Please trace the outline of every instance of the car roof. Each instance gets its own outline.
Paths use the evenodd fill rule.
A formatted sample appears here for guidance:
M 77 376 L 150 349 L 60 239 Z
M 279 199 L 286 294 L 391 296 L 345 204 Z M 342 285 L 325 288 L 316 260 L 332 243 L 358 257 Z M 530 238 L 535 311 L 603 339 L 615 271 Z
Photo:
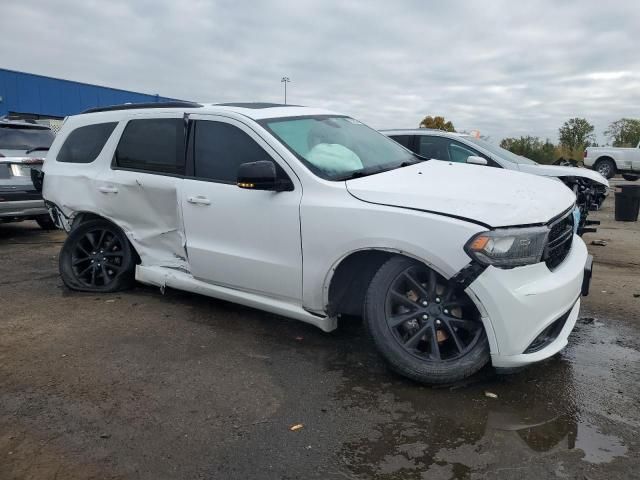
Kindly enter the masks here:
M 174 102 L 164 103 L 134 104 L 117 105 L 92 109 L 85 111 L 80 115 L 99 115 L 121 111 L 126 111 L 127 114 L 141 114 L 150 112 L 157 113 L 171 113 L 208 114 L 217 114 L 233 112 L 255 120 L 318 115 L 341 115 L 341 114 L 320 108 L 295 105 L 258 102 L 214 103 Z
M 386 129 L 380 130 L 380 132 L 389 135 L 434 135 L 456 137 L 469 137 L 470 135 L 465 133 L 453 132 L 449 132 L 441 130 L 424 128 L 415 128 L 411 129 Z

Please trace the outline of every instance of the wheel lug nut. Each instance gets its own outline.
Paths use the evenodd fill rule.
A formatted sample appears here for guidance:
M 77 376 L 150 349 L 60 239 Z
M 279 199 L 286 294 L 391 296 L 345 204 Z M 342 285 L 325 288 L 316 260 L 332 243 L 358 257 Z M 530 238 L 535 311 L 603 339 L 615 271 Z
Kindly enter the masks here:
M 422 314 L 422 319 L 424 320 L 428 320 L 429 316 L 425 314 L 423 316 Z
M 446 308 L 444 311 L 445 314 L 448 314 L 449 312 Z
M 435 301 L 436 299 L 436 303 L 440 303 L 440 298 L 436 298 Z
M 439 319 L 436 320 L 436 325 L 441 325 L 441 320 Z
M 427 301 L 423 301 L 422 304 L 423 306 L 427 306 L 428 304 L 428 302 Z

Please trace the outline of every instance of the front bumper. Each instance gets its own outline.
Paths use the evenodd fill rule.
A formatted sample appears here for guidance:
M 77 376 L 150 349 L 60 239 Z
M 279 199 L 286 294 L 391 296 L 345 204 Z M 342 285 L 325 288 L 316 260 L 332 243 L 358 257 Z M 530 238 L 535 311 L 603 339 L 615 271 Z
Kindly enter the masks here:
M 571 250 L 564 261 L 552 271 L 543 263 L 506 270 L 492 267 L 488 268 L 465 290 L 474 300 L 480 311 L 490 344 L 492 362 L 495 367 L 508 368 L 516 367 L 543 360 L 555 354 L 566 346 L 568 337 L 574 326 L 579 313 L 581 294 L 588 292 L 588 280 L 591 266 L 585 243 L 575 234 Z M 553 341 L 546 343 L 544 347 L 531 353 L 524 353 L 545 329 L 562 317 L 564 325 Z

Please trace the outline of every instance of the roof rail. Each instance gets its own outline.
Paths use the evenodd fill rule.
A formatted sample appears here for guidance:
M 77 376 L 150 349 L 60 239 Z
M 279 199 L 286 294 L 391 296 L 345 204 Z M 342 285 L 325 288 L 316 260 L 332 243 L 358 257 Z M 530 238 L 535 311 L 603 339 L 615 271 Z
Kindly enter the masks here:
M 203 105 L 194 102 L 182 101 L 169 101 L 165 102 L 134 103 L 127 103 L 123 104 L 92 108 L 81 112 L 82 114 L 91 113 L 122 110 L 137 109 L 169 108 L 196 108 L 203 107 Z

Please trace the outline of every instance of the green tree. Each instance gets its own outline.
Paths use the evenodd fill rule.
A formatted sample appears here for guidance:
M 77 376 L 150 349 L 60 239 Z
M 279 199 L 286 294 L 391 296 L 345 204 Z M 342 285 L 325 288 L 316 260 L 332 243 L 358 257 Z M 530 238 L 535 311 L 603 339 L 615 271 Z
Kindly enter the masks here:
M 430 117 L 432 116 L 427 116 L 420 122 L 419 127 L 422 128 L 427 128 L 446 131 L 449 132 L 455 132 L 455 128 L 451 121 L 445 121 L 444 117 L 440 116 Z
M 543 141 L 539 137 L 527 136 L 522 136 L 518 138 L 506 138 L 501 141 L 500 146 L 508 150 L 517 155 L 523 156 L 539 163 L 552 163 L 555 159 L 555 146 L 547 139 Z
M 595 140 L 594 126 L 585 119 L 576 117 L 568 120 L 559 128 L 559 141 L 560 147 L 564 148 L 569 154 L 570 158 L 576 159 L 581 158 L 582 154 L 586 147 L 591 146 Z
M 622 118 L 622 119 L 612 122 L 604 133 L 612 141 L 612 145 L 616 147 L 635 147 L 640 140 L 640 120 L 636 119 Z

